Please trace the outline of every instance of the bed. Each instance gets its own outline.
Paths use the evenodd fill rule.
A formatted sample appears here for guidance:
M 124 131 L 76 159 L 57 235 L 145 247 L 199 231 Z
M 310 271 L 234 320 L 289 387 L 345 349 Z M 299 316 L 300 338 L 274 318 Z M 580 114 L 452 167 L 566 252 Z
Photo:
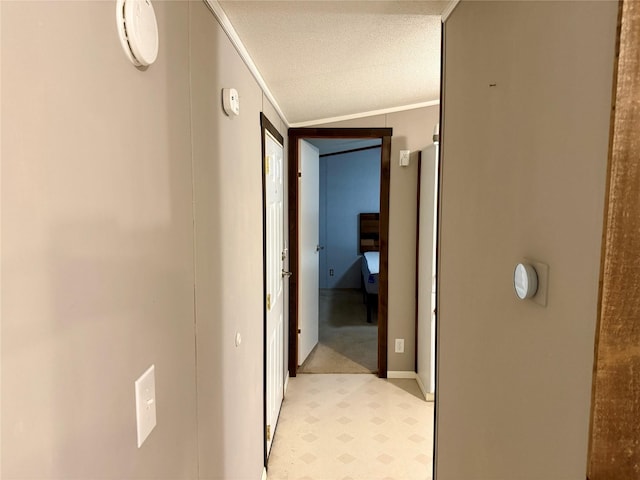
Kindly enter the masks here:
M 361 266 L 363 299 L 367 309 L 367 322 L 372 324 L 372 312 L 377 305 L 378 295 L 379 255 L 379 213 L 361 213 L 359 216 L 359 253 L 362 254 Z

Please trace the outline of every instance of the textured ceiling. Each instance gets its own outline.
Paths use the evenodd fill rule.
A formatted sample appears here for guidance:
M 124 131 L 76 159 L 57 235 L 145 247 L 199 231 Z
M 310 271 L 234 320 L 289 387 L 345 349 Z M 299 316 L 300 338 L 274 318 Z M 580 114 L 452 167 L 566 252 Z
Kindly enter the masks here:
M 441 14 L 450 2 L 369 0 L 365 1 L 326 0 L 252 1 L 218 1 L 290 124 L 298 124 L 420 104 L 439 100 Z

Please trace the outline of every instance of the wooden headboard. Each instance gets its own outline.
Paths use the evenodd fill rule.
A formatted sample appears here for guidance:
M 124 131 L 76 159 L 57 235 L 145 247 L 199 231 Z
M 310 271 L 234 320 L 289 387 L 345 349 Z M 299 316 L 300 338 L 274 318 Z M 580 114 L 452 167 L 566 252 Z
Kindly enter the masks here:
M 379 251 L 379 213 L 359 213 L 359 252 L 364 253 L 368 251 Z

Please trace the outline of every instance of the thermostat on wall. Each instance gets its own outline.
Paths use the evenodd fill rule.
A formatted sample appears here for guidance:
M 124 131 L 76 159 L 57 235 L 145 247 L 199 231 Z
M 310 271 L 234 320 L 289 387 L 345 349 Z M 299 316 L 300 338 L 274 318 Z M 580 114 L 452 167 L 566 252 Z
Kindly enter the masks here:
M 130 61 L 137 66 L 147 66 L 155 62 L 158 54 L 158 31 L 155 13 L 150 0 L 117 0 L 116 5 L 117 29 L 122 47 Z
M 538 278 L 536 270 L 532 265 L 524 263 L 517 263 L 514 273 L 514 286 L 516 294 L 520 299 L 525 299 L 533 297 L 536 293 L 538 288 Z
M 233 88 L 225 88 L 222 90 L 223 104 L 223 108 L 225 112 L 228 116 L 235 115 L 239 115 L 239 96 L 237 90 Z

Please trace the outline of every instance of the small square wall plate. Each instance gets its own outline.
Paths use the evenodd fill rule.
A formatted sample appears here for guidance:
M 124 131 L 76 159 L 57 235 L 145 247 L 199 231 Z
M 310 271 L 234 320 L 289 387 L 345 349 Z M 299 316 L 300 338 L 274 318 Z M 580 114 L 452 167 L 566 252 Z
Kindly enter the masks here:
M 137 426 L 137 445 L 139 449 L 156 425 L 156 409 L 155 386 L 155 368 L 153 364 L 142 376 L 135 381 L 136 416 Z
M 533 266 L 537 273 L 538 287 L 535 295 L 530 299 L 534 302 L 546 308 L 548 301 L 549 265 L 532 259 L 525 259 L 525 261 Z

